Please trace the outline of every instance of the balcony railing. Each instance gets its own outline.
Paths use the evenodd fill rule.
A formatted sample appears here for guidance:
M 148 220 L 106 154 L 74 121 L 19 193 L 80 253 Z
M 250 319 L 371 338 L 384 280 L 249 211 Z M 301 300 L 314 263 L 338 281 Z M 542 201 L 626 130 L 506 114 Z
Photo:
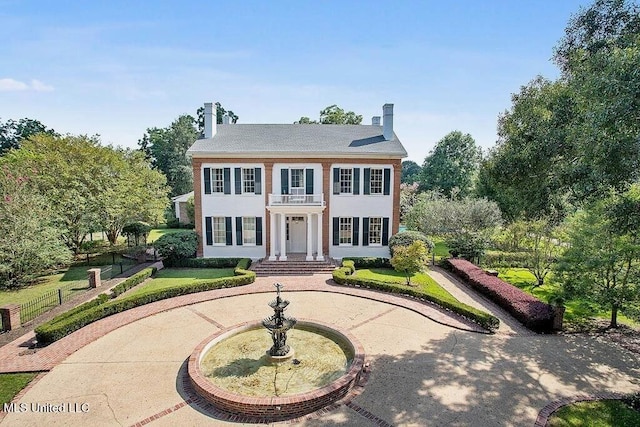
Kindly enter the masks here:
M 324 201 L 323 194 L 322 193 L 318 194 L 269 194 L 269 206 L 288 205 L 303 205 L 320 206 L 324 206 Z

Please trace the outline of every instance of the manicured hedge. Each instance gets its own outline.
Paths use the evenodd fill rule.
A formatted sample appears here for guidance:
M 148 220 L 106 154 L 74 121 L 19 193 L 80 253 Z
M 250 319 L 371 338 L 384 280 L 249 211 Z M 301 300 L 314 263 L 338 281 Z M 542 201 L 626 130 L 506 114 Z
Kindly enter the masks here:
M 360 278 L 353 276 L 355 269 L 351 260 L 343 261 L 343 266 L 333 271 L 333 278 L 336 283 L 343 285 L 359 286 L 391 293 L 396 293 L 424 299 L 432 302 L 446 309 L 448 309 L 472 321 L 477 323 L 484 328 L 490 331 L 497 329 L 499 325 L 499 319 L 492 315 L 460 302 L 454 304 L 450 301 L 446 301 L 425 292 L 420 289 L 416 289 L 400 287 L 396 284 L 392 284 L 381 281 Z
M 537 332 L 548 332 L 552 331 L 554 312 L 551 306 L 526 293 L 518 288 L 494 276 L 489 275 L 482 269 L 466 260 L 455 258 L 445 260 L 445 266 L 475 289 L 487 296 L 510 313 L 528 328 Z
M 248 263 L 244 269 L 247 269 L 251 264 L 251 259 L 247 258 L 186 258 L 182 259 L 167 259 L 163 260 L 163 265 L 168 268 L 232 268 L 237 266 L 239 262 Z
M 187 285 L 179 286 L 157 290 L 150 290 L 144 293 L 104 302 L 104 296 L 99 303 L 97 299 L 86 303 L 56 317 L 50 321 L 36 328 L 36 338 L 39 344 L 47 344 L 55 341 L 87 325 L 103 318 L 132 308 L 160 300 L 193 293 L 222 288 L 240 286 L 255 282 L 255 273 L 242 268 L 251 264 L 251 259 L 240 259 L 234 271 L 236 276 L 203 280 Z M 130 278 L 132 283 L 138 280 L 143 281 L 152 274 L 155 270 L 143 279 L 135 276 L 152 269 L 143 270 Z M 124 285 L 123 289 L 129 286 L 129 288 L 136 285 Z
M 143 282 L 148 278 L 155 274 L 158 268 L 153 267 L 149 267 L 151 268 L 146 268 L 135 274 L 129 277 L 114 287 L 111 291 L 111 298 L 114 298 L 139 284 Z
M 493 251 L 486 251 L 481 260 L 481 264 L 490 268 L 526 268 L 528 259 L 532 256 L 526 252 L 515 252 Z
M 376 257 L 346 257 L 341 260 L 353 261 L 355 268 L 369 269 L 372 268 L 393 268 L 388 258 Z

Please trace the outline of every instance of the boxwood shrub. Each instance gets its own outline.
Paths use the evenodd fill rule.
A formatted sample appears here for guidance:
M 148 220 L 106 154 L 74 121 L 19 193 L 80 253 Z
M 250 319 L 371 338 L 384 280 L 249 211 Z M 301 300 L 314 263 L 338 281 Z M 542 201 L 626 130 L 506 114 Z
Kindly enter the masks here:
M 81 305 L 60 315 L 36 328 L 36 338 L 39 344 L 48 344 L 58 340 L 87 325 L 108 316 L 139 306 L 164 299 L 199 292 L 222 288 L 240 286 L 255 282 L 255 273 L 244 268 L 251 264 L 251 259 L 240 259 L 234 271 L 236 276 L 213 279 L 200 280 L 191 284 L 156 290 L 151 289 L 143 293 L 122 298 L 106 301 L 106 296 Z M 134 281 L 140 283 L 155 273 L 155 269 L 148 268 L 127 279 L 132 281 L 126 286 L 123 282 L 117 286 L 123 285 L 121 293 L 125 290 L 134 286 Z
M 343 285 L 358 286 L 382 291 L 392 293 L 396 293 L 424 299 L 450 310 L 478 324 L 489 331 L 493 331 L 497 329 L 499 325 L 499 319 L 490 314 L 460 302 L 455 304 L 450 301 L 443 300 L 420 289 L 402 288 L 394 284 L 371 279 L 364 279 L 354 276 L 355 269 L 351 261 L 343 261 L 343 266 L 333 271 L 333 278 L 336 283 Z
M 551 306 L 526 293 L 518 288 L 494 276 L 488 274 L 481 268 L 464 259 L 451 258 L 446 260 L 444 264 L 455 274 L 475 289 L 485 295 L 505 309 L 528 328 L 537 332 L 548 332 L 552 331 L 554 312 Z
M 163 265 L 168 268 L 232 268 L 237 266 L 239 262 L 248 263 L 244 269 L 247 269 L 251 264 L 251 259 L 247 258 L 193 258 L 173 259 L 163 259 Z
M 393 268 L 388 258 L 376 257 L 346 257 L 341 260 L 353 261 L 355 268 L 369 269 L 372 268 Z

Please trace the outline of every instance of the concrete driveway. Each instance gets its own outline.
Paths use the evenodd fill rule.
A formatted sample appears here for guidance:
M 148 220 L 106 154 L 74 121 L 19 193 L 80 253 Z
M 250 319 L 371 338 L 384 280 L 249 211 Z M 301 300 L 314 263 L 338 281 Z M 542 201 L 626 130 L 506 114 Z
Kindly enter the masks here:
M 287 314 L 301 318 L 316 319 L 348 330 L 361 341 L 372 369 L 367 386 L 347 405 L 300 421 L 300 425 L 311 426 L 342 425 L 347 426 L 390 425 L 429 426 L 533 426 L 539 411 L 550 401 L 569 395 L 605 391 L 628 392 L 640 390 L 640 363 L 635 355 L 608 342 L 584 336 L 496 334 L 488 335 L 451 328 L 401 306 L 357 296 L 314 291 L 288 292 L 284 296 L 292 302 Z M 0 426 L 82 426 L 127 426 L 145 423 L 161 426 L 227 425 L 231 423 L 212 417 L 206 408 L 197 405 L 183 385 L 186 360 L 196 345 L 217 330 L 250 320 L 258 320 L 270 314 L 267 304 L 273 295 L 245 294 L 170 309 L 119 327 L 70 355 L 29 388 L 19 401 L 28 409 L 6 414 Z M 60 404 L 66 412 L 43 412 Z

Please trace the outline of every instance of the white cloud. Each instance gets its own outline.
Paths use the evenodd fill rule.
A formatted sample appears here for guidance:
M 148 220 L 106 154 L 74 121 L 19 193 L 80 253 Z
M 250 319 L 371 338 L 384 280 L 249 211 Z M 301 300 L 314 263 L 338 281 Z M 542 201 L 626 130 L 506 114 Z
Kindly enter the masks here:
M 30 83 L 26 83 L 21 81 L 10 78 L 2 78 L 0 81 L 0 92 L 5 91 L 5 92 L 12 91 L 26 91 L 30 90 L 40 92 L 54 91 L 54 87 L 46 84 L 36 79 L 32 79 Z

